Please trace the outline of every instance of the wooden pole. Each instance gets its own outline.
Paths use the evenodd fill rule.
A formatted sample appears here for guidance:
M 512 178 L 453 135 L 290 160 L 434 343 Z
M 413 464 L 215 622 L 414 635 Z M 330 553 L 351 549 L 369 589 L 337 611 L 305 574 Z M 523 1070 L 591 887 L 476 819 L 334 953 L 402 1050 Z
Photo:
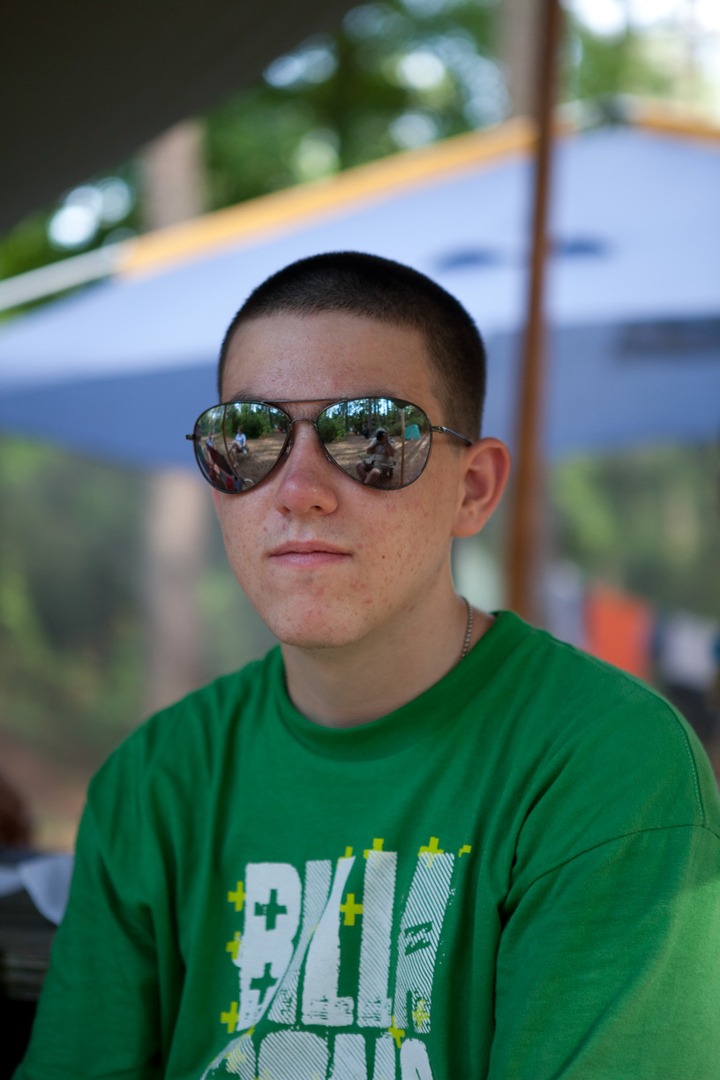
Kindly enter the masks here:
M 144 593 L 147 624 L 147 676 L 145 709 L 150 712 L 166 706 L 202 683 L 202 621 L 199 610 L 197 590 L 208 533 L 209 503 L 206 492 L 193 471 L 177 468 L 150 472 L 146 481 L 147 502 Z M 198 121 L 186 121 L 172 128 L 146 148 L 141 159 L 144 217 L 148 228 L 159 229 L 197 216 L 204 210 L 202 130 Z
M 542 442 L 541 418 L 542 412 L 545 338 L 544 293 L 547 250 L 547 229 L 551 176 L 554 107 L 558 50 L 562 19 L 559 0 L 543 0 L 543 14 L 541 44 L 538 66 L 538 138 L 535 158 L 533 223 L 527 318 L 523 342 L 516 437 L 515 476 L 511 502 L 508 559 L 509 606 L 524 617 L 536 622 L 540 614 L 537 597 L 538 575 L 538 552 L 541 542 Z

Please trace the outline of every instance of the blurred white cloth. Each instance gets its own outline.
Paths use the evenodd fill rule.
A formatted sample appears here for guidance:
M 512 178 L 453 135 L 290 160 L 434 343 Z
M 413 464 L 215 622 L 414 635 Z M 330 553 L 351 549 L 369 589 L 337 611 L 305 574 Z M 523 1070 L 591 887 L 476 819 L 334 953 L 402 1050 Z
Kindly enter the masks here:
M 0 864 L 0 896 L 6 896 L 24 889 L 28 893 L 39 912 L 47 919 L 57 925 L 62 919 L 67 902 L 72 874 L 73 856 L 68 854 L 55 854 L 30 857 L 14 864 Z
M 678 613 L 664 617 L 661 626 L 658 654 L 658 667 L 665 682 L 687 687 L 700 692 L 706 691 L 712 683 L 715 672 L 714 647 L 720 628 L 720 624 L 713 620 L 683 613 Z
M 587 639 L 585 601 L 587 589 L 583 574 L 577 566 L 568 560 L 552 562 L 545 569 L 542 584 L 541 600 L 544 626 L 556 637 L 581 649 L 587 649 L 588 645 Z

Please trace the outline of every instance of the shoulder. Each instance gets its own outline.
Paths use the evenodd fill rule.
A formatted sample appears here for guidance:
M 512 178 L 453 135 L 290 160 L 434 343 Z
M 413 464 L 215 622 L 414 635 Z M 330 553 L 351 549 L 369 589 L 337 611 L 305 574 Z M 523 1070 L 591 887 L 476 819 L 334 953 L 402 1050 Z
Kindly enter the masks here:
M 503 613 L 502 618 L 510 621 L 512 633 L 507 636 L 512 648 L 507 649 L 503 665 L 505 678 L 515 685 L 516 706 L 531 722 L 544 713 L 546 734 L 560 745 L 571 743 L 576 739 L 590 742 L 615 737 L 631 752 L 642 748 L 646 755 L 654 752 L 694 760 L 697 755 L 698 743 L 687 722 L 659 692 L 640 680 L 554 637 L 546 631 L 531 627 L 510 613 Z
M 202 784 L 230 752 L 232 745 L 246 737 L 247 732 L 260 724 L 282 679 L 282 664 L 278 648 L 274 648 L 261 660 L 253 662 L 236 672 L 220 677 L 152 716 L 129 735 L 111 755 L 92 780 L 89 791 L 89 801 L 115 797 L 119 788 L 140 793 L 149 784 L 172 777 L 185 783 Z
M 716 779 L 697 737 L 681 715 L 662 696 L 644 683 L 510 616 L 502 616 L 516 622 L 512 648 L 507 651 L 503 664 L 503 683 L 513 688 L 504 710 L 514 748 L 512 756 L 522 846 L 530 863 L 534 852 L 553 850 L 561 861 L 601 843 L 646 830 L 700 827 L 720 838 L 720 804 Z

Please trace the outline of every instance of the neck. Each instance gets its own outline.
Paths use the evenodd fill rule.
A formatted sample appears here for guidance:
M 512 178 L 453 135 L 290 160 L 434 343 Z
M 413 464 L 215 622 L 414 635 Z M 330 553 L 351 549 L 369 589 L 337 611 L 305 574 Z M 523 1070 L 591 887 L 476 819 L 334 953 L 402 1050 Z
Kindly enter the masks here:
M 445 676 L 461 659 L 468 621 L 468 611 L 465 602 L 453 592 L 443 602 L 422 612 L 416 610 L 399 617 L 394 627 L 384 629 L 383 634 L 370 632 L 362 639 L 347 646 L 307 649 L 286 645 L 282 646 L 290 697 L 297 708 L 308 718 L 323 726 L 342 728 L 356 726 L 376 720 L 414 699 Z M 474 609 L 473 628 L 467 648 L 472 647 L 492 624 L 493 618 Z

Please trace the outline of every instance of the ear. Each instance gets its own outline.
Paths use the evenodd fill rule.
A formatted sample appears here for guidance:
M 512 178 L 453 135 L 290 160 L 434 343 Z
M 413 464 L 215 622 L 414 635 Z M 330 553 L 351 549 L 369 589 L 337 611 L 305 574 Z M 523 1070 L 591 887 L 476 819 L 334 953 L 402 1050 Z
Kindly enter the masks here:
M 494 438 L 485 438 L 477 441 L 466 450 L 461 485 L 460 502 L 452 535 L 456 537 L 467 537 L 479 533 L 492 515 L 500 500 L 510 472 L 510 452 L 505 444 Z

